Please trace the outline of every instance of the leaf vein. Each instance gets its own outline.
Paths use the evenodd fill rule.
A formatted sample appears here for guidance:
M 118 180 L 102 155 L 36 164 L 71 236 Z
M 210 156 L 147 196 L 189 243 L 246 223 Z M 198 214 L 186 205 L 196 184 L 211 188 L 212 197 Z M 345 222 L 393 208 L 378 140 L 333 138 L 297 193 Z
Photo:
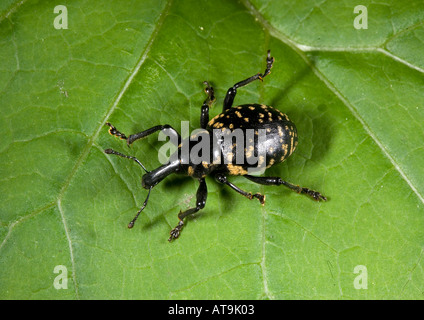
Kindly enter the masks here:
M 72 240 L 70 236 L 64 212 L 61 205 L 61 201 L 71 181 L 74 177 L 84 161 L 87 157 L 107 119 L 117 107 L 122 98 L 141 68 L 145 61 L 156 38 L 160 30 L 172 4 L 172 0 L 169 0 L 159 17 L 159 19 L 146 47 L 124 84 L 113 103 L 107 112 L 97 128 L 88 141 L 84 149 L 72 170 L 66 180 L 58 196 L 58 204 L 69 245 L 73 272 L 73 277 L 77 298 L 79 298 L 78 289 L 78 285 L 76 281 L 75 264 L 73 253 Z

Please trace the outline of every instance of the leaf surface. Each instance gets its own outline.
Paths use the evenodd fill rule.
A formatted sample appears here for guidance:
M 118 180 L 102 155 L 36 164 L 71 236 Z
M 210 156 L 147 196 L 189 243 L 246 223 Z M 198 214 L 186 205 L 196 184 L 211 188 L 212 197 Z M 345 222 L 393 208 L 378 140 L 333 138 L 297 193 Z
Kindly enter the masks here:
M 114 1 L 82 1 L 67 5 L 68 29 L 54 29 L 54 2 L 8 1 L 0 4 L 0 163 L 0 298 L 5 299 L 354 299 L 423 299 L 424 166 L 424 117 L 423 2 L 368 2 L 368 29 L 353 28 L 355 2 L 253 1 L 132 1 L 126 4 Z M 126 148 L 125 142 L 108 135 L 105 122 L 109 121 L 127 135 L 161 124 L 170 124 L 180 132 L 181 121 L 189 121 L 191 131 L 199 127 L 200 107 L 205 98 L 202 81 L 209 80 L 218 98 L 210 116 L 218 115 L 227 89 L 233 84 L 264 69 L 267 48 L 276 59 L 271 75 L 238 91 L 235 104 L 266 103 L 284 111 L 297 126 L 300 141 L 296 152 L 283 164 L 270 168 L 266 173 L 321 192 L 330 200 L 320 204 L 284 188 L 256 185 L 240 176 L 230 180 L 244 190 L 266 194 L 266 206 L 250 201 L 208 177 L 208 205 L 188 220 L 180 239 L 171 243 L 166 242 L 170 230 L 178 223 L 177 213 L 194 205 L 197 182 L 188 177 L 171 176 L 153 189 L 148 205 L 132 230 L 126 227 L 148 194 L 140 185 L 142 170 L 129 160 L 103 154 L 104 149 L 111 148 L 137 157 L 149 170 L 159 166 L 158 153 L 163 143 L 153 135 Z M 55 266 L 66 266 L 67 289 L 55 288 L 64 282 L 55 271 Z

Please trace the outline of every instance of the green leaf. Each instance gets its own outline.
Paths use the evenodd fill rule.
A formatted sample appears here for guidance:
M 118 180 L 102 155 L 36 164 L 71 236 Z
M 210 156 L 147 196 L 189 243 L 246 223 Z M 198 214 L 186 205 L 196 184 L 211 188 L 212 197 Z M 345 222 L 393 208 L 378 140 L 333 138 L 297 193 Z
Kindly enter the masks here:
M 424 158 L 424 61 L 421 53 L 424 48 L 423 1 L 366 2 L 369 29 L 354 28 L 356 1 L 305 2 L 252 0 L 234 1 L 81 1 L 67 4 L 68 29 L 55 29 L 55 2 L 11 1 L 0 4 L 0 162 L 0 298 L 5 299 L 329 299 L 423 299 Z M 105 122 L 109 121 L 127 135 L 161 124 L 169 124 L 180 131 L 181 121 L 189 121 L 191 130 L 199 127 L 200 107 L 205 98 L 202 82 L 207 79 L 214 86 L 217 98 L 211 117 L 219 113 L 227 89 L 238 81 L 264 70 L 267 48 L 276 59 L 271 75 L 238 91 L 235 103 L 266 103 L 288 114 L 298 128 L 299 144 L 295 153 L 284 163 L 269 169 L 267 174 L 322 192 L 330 201 L 317 203 L 284 187 L 258 186 L 240 176 L 229 179 L 242 189 L 268 195 L 264 208 L 255 200 L 250 201 L 208 177 L 208 200 L 205 208 L 188 219 L 180 239 L 168 244 L 169 231 L 178 223 L 177 213 L 194 205 L 197 182 L 187 177 L 171 176 L 153 189 L 148 205 L 131 231 L 126 226 L 141 206 L 148 192 L 140 187 L 142 170 L 130 160 L 103 154 L 108 147 L 138 157 L 149 170 L 159 166 L 158 151 L 163 144 L 153 135 L 126 148 L 125 142 L 108 135 Z

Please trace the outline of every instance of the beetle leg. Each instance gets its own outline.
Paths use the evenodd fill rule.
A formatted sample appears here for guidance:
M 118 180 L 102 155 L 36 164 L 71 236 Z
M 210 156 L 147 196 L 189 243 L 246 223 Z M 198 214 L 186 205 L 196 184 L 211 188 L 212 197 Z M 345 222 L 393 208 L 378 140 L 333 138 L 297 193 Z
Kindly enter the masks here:
M 105 124 L 108 125 L 110 127 L 109 132 L 110 134 L 120 138 L 124 140 L 128 140 L 127 139 L 126 135 L 117 130 L 113 125 L 108 122 Z
M 135 157 L 126 155 L 111 149 L 107 149 L 103 151 L 107 154 L 112 154 L 117 155 L 121 157 L 133 160 L 143 168 L 146 173 L 148 173 L 149 172 L 139 160 Z
M 117 130 L 113 125 L 108 122 L 105 124 L 110 127 L 109 132 L 110 134 L 118 137 L 127 141 L 127 145 L 129 146 L 135 141 L 139 139 L 143 138 L 156 132 L 157 131 L 163 131 L 167 136 L 171 137 L 173 136 L 177 138 L 175 139 L 176 140 L 172 139 L 170 141 L 175 143 L 177 145 L 181 142 L 181 138 L 178 132 L 173 128 L 169 125 L 165 124 L 166 125 L 158 125 L 144 131 L 134 134 L 133 134 L 128 137 L 124 134 Z
M 195 208 L 191 208 L 185 211 L 181 211 L 178 215 L 179 222 L 175 228 L 171 230 L 170 235 L 168 241 L 171 241 L 179 237 L 180 234 L 184 225 L 183 219 L 189 215 L 193 214 L 200 210 L 201 209 L 203 209 L 206 203 L 207 195 L 207 186 L 204 178 L 200 178 L 202 179 L 199 179 L 200 184 L 197 191 L 196 198 L 196 206 Z
M 219 174 L 215 176 L 217 181 L 219 182 L 227 185 L 237 192 L 251 200 L 254 198 L 257 198 L 263 206 L 264 204 L 265 206 L 265 200 L 266 196 L 259 193 L 253 194 L 251 192 L 247 192 L 241 189 L 230 182 L 228 181 L 226 176 L 222 174 Z
M 150 193 L 153 187 L 150 187 L 149 190 L 148 194 L 143 204 L 143 205 L 139 210 L 135 216 L 130 222 L 128 225 L 128 228 L 132 229 L 134 225 L 136 220 L 137 220 L 140 214 L 144 209 L 147 205 L 149 199 Z
M 214 95 L 214 91 L 207 81 L 204 81 L 203 84 L 206 85 L 205 90 L 204 88 L 206 95 L 207 93 L 208 97 L 204 102 L 201 109 L 200 124 L 201 129 L 206 129 L 207 124 L 209 121 L 209 110 L 212 105 L 215 101 L 216 99 Z
M 277 177 L 260 177 L 248 175 L 243 176 L 256 183 L 264 185 L 274 185 L 278 186 L 280 185 L 284 185 L 292 190 L 293 190 L 300 194 L 305 194 L 309 196 L 315 200 L 315 201 L 319 201 L 321 200 L 325 201 L 328 199 L 319 192 L 312 190 L 308 188 L 301 187 L 282 180 L 281 178 Z
M 259 73 L 235 84 L 233 87 L 229 88 L 225 97 L 223 107 L 223 112 L 232 107 L 233 102 L 235 97 L 237 93 L 237 89 L 246 85 L 254 81 L 259 79 L 259 80 L 263 81 L 263 78 L 269 74 L 270 74 L 274 59 L 270 54 L 270 50 L 268 50 L 267 55 L 267 66 L 263 74 Z

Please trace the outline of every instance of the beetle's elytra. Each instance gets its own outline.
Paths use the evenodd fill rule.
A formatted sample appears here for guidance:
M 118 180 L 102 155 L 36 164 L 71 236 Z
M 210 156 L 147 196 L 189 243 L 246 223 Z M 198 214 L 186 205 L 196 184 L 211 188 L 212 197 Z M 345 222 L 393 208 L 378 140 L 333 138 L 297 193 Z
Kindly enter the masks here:
M 169 241 L 178 238 L 184 225 L 184 218 L 205 207 L 207 196 L 207 186 L 204 178 L 210 174 L 219 182 L 228 186 L 249 199 L 258 199 L 263 206 L 265 202 L 265 196 L 259 193 L 254 194 L 245 191 L 228 181 L 227 176 L 236 175 L 241 175 L 256 183 L 264 185 L 283 185 L 299 193 L 307 194 L 316 201 L 327 200 L 321 193 L 289 183 L 278 177 L 272 177 L 254 176 L 249 174 L 257 169 L 263 170 L 283 161 L 293 153 L 297 145 L 297 131 L 295 126 L 284 113 L 270 106 L 258 104 L 248 104 L 232 107 L 238 89 L 258 79 L 262 81 L 271 71 L 274 59 L 268 50 L 267 59 L 267 65 L 264 73 L 257 74 L 237 83 L 228 90 L 224 100 L 222 113 L 209 120 L 209 110 L 215 99 L 213 88 L 205 81 L 205 91 L 208 96 L 201 107 L 200 126 L 203 130 L 201 140 L 206 139 L 210 148 L 201 161 L 193 159 L 191 151 L 198 147 L 198 143 L 191 138 L 182 139 L 175 129 L 168 125 L 158 125 L 141 132 L 127 136 L 119 131 L 111 123 L 105 123 L 110 127 L 109 133 L 126 141 L 129 146 L 135 141 L 158 131 L 177 137 L 177 144 L 178 148 L 174 157 L 167 163 L 149 172 L 137 158 L 123 154 L 111 149 L 106 149 L 105 153 L 112 154 L 133 160 L 142 167 L 145 173 L 142 178 L 142 186 L 149 191 L 143 205 L 127 227 L 132 228 L 141 211 L 146 207 L 152 188 L 170 174 L 175 173 L 188 175 L 198 180 L 199 184 L 196 196 L 196 206 L 178 214 L 179 223 L 170 233 Z M 235 133 L 241 134 L 246 139 L 234 141 Z

